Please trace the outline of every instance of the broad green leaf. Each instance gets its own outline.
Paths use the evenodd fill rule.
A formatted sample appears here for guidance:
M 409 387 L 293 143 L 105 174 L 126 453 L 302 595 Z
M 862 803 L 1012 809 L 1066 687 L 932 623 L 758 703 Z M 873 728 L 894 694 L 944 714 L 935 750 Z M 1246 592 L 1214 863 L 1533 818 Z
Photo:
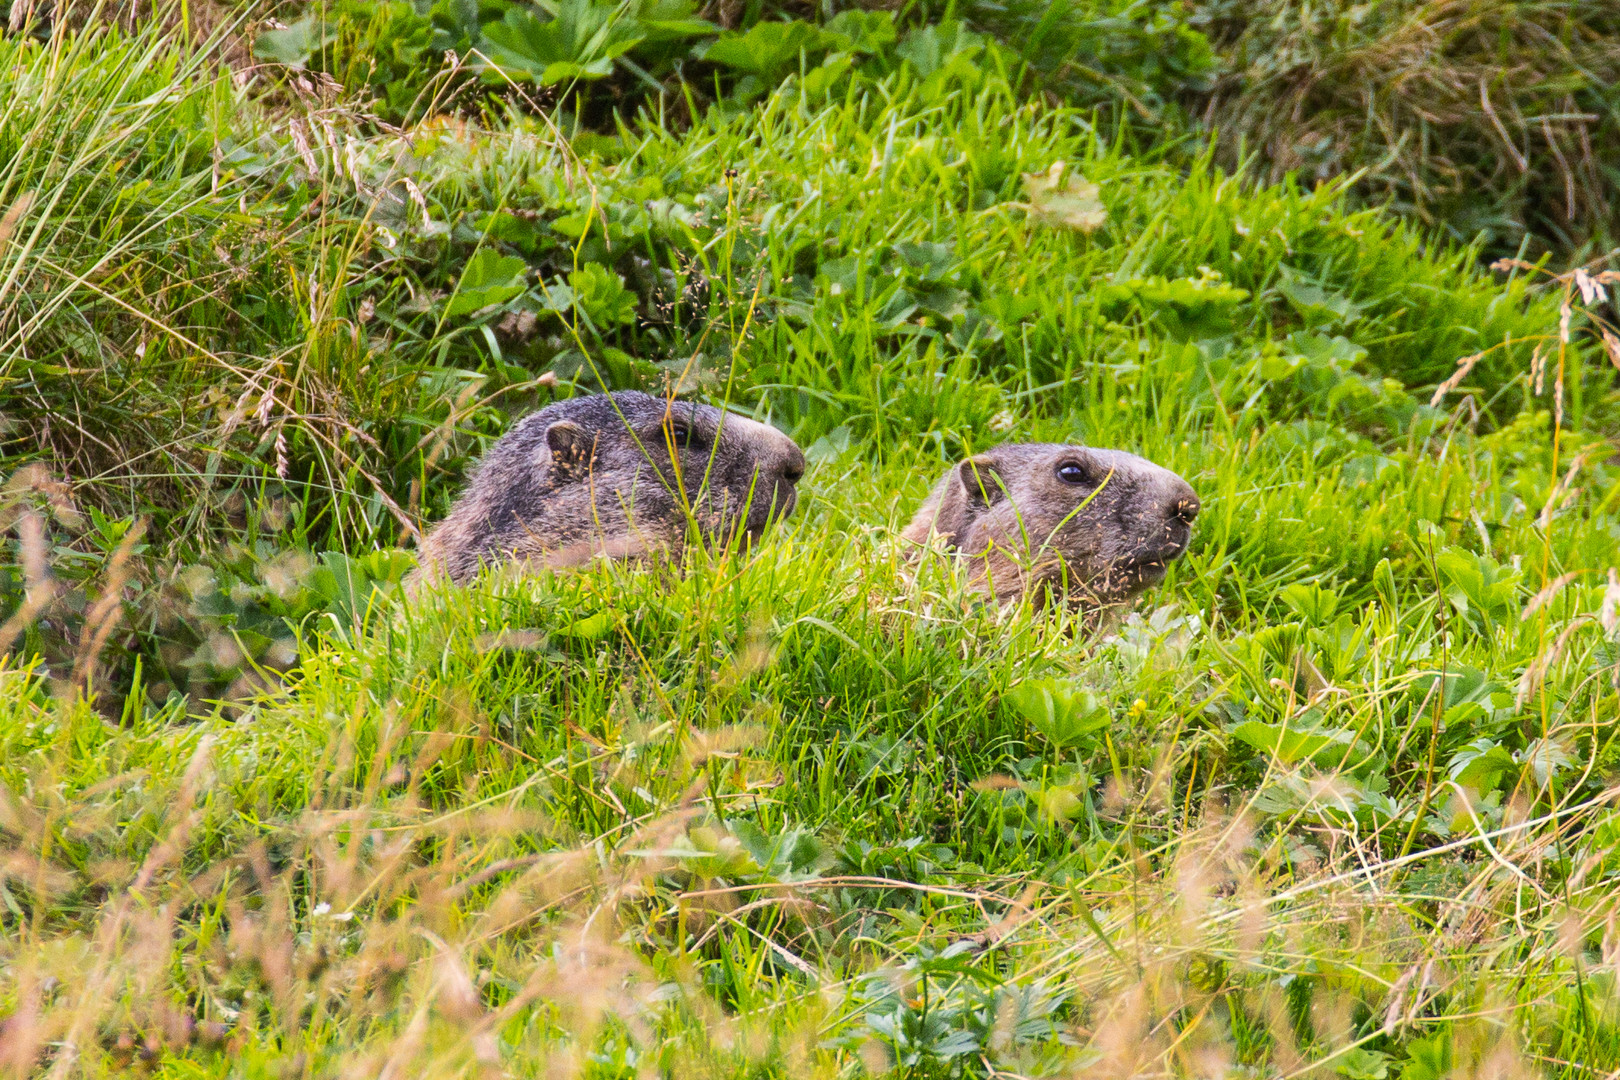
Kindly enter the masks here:
M 910 32 L 896 50 L 896 54 L 905 61 L 925 80 L 975 70 L 974 61 L 985 48 L 985 38 L 970 30 L 958 20 L 944 20 L 939 23 L 921 27 Z
M 702 59 L 754 76 L 763 83 L 777 83 L 798 65 L 801 52 L 823 50 L 825 46 L 820 33 L 812 25 L 797 20 L 790 22 L 762 21 L 745 33 L 729 32 L 710 45 Z
M 1327 336 L 1323 334 L 1310 332 L 1294 332 L 1286 338 L 1287 355 L 1296 365 L 1340 373 L 1347 373 L 1356 369 L 1366 358 L 1367 350 L 1341 335 Z
M 603 611 L 572 622 L 558 631 L 559 636 L 586 641 L 596 641 L 606 636 L 613 628 L 613 619 L 609 612 Z
M 853 61 L 849 56 L 841 54 L 832 54 L 820 65 L 806 72 L 802 82 L 805 93 L 813 98 L 832 92 L 842 78 L 853 68 Z
M 718 33 L 719 27 L 705 19 L 694 17 L 699 6 L 688 0 L 645 0 L 633 8 L 627 18 L 633 19 L 648 42 L 661 43 Z
M 1447 597 L 1459 613 L 1479 630 L 1511 620 L 1518 613 L 1521 572 L 1498 562 L 1490 556 L 1457 548 L 1447 548 L 1436 555 L 1435 562 L 1442 575 L 1449 583 Z
M 1217 337 L 1230 332 L 1234 308 L 1249 297 L 1248 291 L 1225 282 L 1219 273 L 1209 270 L 1196 277 L 1168 279 L 1158 276 L 1112 280 L 1098 290 L 1098 301 L 1105 310 L 1132 308 L 1163 323 L 1172 336 L 1187 341 Z
M 1389 1075 L 1390 1055 L 1379 1051 L 1358 1047 L 1339 1056 L 1334 1065 L 1334 1072 L 1350 1080 L 1385 1080 Z
M 885 10 L 866 11 L 850 9 L 841 12 L 823 26 L 822 33 L 828 44 L 845 53 L 876 54 L 895 44 L 898 39 L 892 12 Z
M 558 6 L 555 18 L 542 20 L 524 8 L 510 8 L 501 22 L 491 23 L 484 30 L 485 52 L 498 71 L 485 72 L 485 81 L 500 82 L 502 73 L 512 78 L 526 78 L 541 85 L 553 85 L 566 80 L 586 80 L 602 78 L 612 73 L 612 61 L 644 38 L 636 23 L 619 16 L 615 7 L 586 0 L 568 0 Z
M 1278 596 L 1288 607 L 1312 625 L 1324 625 L 1331 621 L 1338 608 L 1340 601 L 1338 594 L 1323 586 L 1293 583 L 1279 591 Z
M 1345 729 L 1313 729 L 1308 727 L 1267 724 L 1252 719 L 1236 726 L 1230 733 L 1236 738 L 1286 764 L 1293 764 L 1320 756 L 1342 758 L 1356 746 L 1355 732 Z
M 1444 1080 L 1452 1074 L 1453 1064 L 1453 1055 L 1449 1031 L 1445 1031 L 1425 1039 L 1412 1040 L 1407 1049 L 1408 1057 L 1402 1064 L 1400 1075 L 1401 1080 Z
M 1094 782 L 1088 773 L 1071 767 L 1063 770 L 1039 783 L 1023 782 L 1019 786 L 1042 820 L 1049 823 L 1066 821 L 1078 816 L 1084 808 L 1084 795 Z
M 336 38 L 336 30 L 314 15 L 301 19 L 282 29 L 261 31 L 255 40 L 253 52 L 256 57 L 302 69 L 312 55 Z
M 352 557 L 340 551 L 326 551 L 320 557 L 320 564 L 311 571 L 308 580 L 310 587 L 326 601 L 331 612 L 343 626 L 350 626 L 364 616 L 380 586 L 369 570 L 368 561 L 363 557 Z
M 1003 695 L 1002 700 L 1021 716 L 1059 751 L 1087 742 L 1093 734 L 1107 727 L 1111 721 L 1111 715 L 1100 698 L 1090 689 L 1050 679 L 1027 681 L 1014 686 Z
M 824 846 L 812 831 L 801 826 L 789 827 L 778 833 L 768 834 L 751 821 L 740 820 L 728 822 L 728 829 L 740 842 L 763 874 L 774 880 L 795 880 L 814 876 L 817 866 L 828 854 Z
M 722 829 L 708 826 L 695 826 L 679 838 L 666 850 L 657 854 L 678 859 L 685 869 L 703 878 L 728 877 L 757 874 L 761 868 L 739 838 Z
M 1342 294 L 1326 289 L 1288 267 L 1283 265 L 1277 289 L 1310 326 L 1325 326 L 1348 325 L 1360 316 L 1361 307 Z
M 1574 759 L 1562 741 L 1554 738 L 1536 738 L 1517 756 L 1520 762 L 1529 765 L 1540 788 L 1546 788 L 1554 777 L 1574 763 Z
M 520 258 L 500 255 L 490 248 L 482 248 L 466 263 L 458 288 L 445 307 L 446 317 L 454 317 L 471 313 L 516 297 L 526 290 L 527 264 Z
M 1480 793 L 1493 790 L 1503 777 L 1517 773 L 1519 765 L 1508 751 L 1489 738 L 1479 738 L 1455 753 L 1448 764 L 1448 774 L 1451 779 Z M 1467 703 L 1477 709 L 1477 704 Z

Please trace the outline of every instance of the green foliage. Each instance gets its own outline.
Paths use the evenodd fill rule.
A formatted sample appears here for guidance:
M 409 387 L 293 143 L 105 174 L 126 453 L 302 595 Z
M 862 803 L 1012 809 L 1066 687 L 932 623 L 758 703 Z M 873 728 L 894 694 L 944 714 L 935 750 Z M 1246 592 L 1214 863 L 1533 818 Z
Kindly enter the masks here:
M 1476 632 L 1488 635 L 1498 626 L 1517 616 L 1520 572 L 1497 563 L 1490 555 L 1447 548 L 1435 556 L 1435 562 L 1448 585 L 1447 597 L 1460 615 Z
M 103 250 L 49 197 L 24 204 L 23 228 L 43 227 L 45 261 L 12 258 L 31 348 L 5 362 L 46 408 L 13 412 L 12 465 L 44 452 L 71 476 L 101 477 L 76 495 L 117 518 L 142 513 L 184 564 L 202 561 L 249 516 L 292 499 L 311 551 L 406 543 L 404 522 L 441 513 L 467 462 L 518 413 L 552 395 L 605 385 L 732 389 L 810 444 L 835 433 L 851 449 L 913 439 L 945 458 L 981 444 L 1024 405 L 1100 439 L 1139 403 L 1166 431 L 1215 421 L 1228 446 L 1259 437 L 1281 458 L 1340 473 L 1365 496 L 1426 484 L 1423 444 L 1445 416 L 1417 399 L 1481 341 L 1508 341 L 1475 366 L 1472 383 L 1503 419 L 1527 399 L 1517 375 L 1552 308 L 1517 281 L 1504 293 L 1461 261 L 1368 214 L 1347 214 L 1334 191 L 1252 190 L 1202 164 L 1186 175 L 1101 142 L 1077 115 L 1032 112 L 985 68 L 954 84 L 884 50 L 980 49 L 959 27 L 895 34 L 886 14 L 832 19 L 818 45 L 866 58 L 836 77 L 885 88 L 889 104 L 831 101 L 794 80 L 747 117 L 716 107 L 688 139 L 649 125 L 611 142 L 560 143 L 547 127 L 517 117 L 488 132 L 440 120 L 420 127 L 404 165 L 390 138 L 339 112 L 259 130 L 229 86 L 161 65 L 161 53 L 84 47 L 86 70 L 58 90 L 50 116 L 83 115 L 110 100 L 89 71 L 151 108 L 172 79 L 174 138 L 141 136 L 146 185 L 96 182 L 97 169 L 128 177 L 133 128 L 108 127 L 114 142 L 79 141 L 93 125 L 59 129 L 87 162 L 63 191 L 91 191 L 129 239 Z M 1445 489 L 1365 514 L 1340 554 L 1356 581 L 1387 555 L 1413 578 L 1403 528 L 1447 514 Z M 1050 177 L 1053 162 L 1094 182 L 1107 219 L 1089 238 L 1047 228 L 1018 203 L 1022 174 Z M 1492 529 L 1540 512 L 1552 477 L 1528 427 L 1489 452 L 1512 491 L 1480 514 Z M 49 167 L 32 97 L 12 96 L 7 130 L 35 139 L 11 167 L 17 189 L 39 188 Z M 1601 375 L 1573 370 L 1571 405 L 1601 406 Z M 147 269 L 89 285 L 95 265 L 114 266 L 128 251 Z M 218 183 L 195 126 L 209 116 L 221 148 Z M 160 333 L 131 311 L 173 311 Z M 43 59 L 19 45 L 15 78 Z M 77 266 L 85 277 L 54 278 L 46 265 Z
M 797 67 L 802 52 L 815 49 L 820 45 L 821 36 L 814 27 L 799 21 L 787 22 L 760 22 L 746 32 L 729 32 L 721 35 L 704 53 L 704 59 L 744 73 L 756 80 L 740 93 L 755 97 L 770 86 L 779 83 L 791 68 Z
M 1445 1034 L 1422 1039 L 1415 1039 L 1408 1048 L 1408 1058 L 1401 1064 L 1400 1080 L 1441 1080 L 1452 1073 L 1453 1055 L 1450 1040 Z
M 452 53 L 463 60 L 468 74 L 497 89 L 519 86 L 577 88 L 575 84 L 605 79 L 616 74 L 657 86 L 694 39 L 714 34 L 716 27 L 695 15 L 691 0 L 638 0 L 629 4 L 592 0 L 560 0 L 554 3 L 476 3 L 450 0 L 316 0 L 290 27 L 261 31 L 254 44 L 257 57 L 295 68 L 325 71 L 345 85 L 366 87 L 379 114 L 388 120 L 418 119 L 435 111 L 435 105 L 467 81 L 448 65 Z
M 1237 305 L 1249 298 L 1249 291 L 1225 283 L 1219 274 L 1204 268 L 1198 278 L 1181 278 L 1170 281 L 1158 276 L 1114 282 L 1103 287 L 1099 294 L 1100 306 L 1109 313 L 1117 316 L 1129 311 L 1145 319 L 1161 321 L 1171 337 L 1184 341 L 1219 337 L 1232 330 L 1232 315 Z
M 1003 695 L 1003 700 L 1055 749 L 1061 751 L 1095 742 L 1095 734 L 1108 726 L 1111 718 L 1103 702 L 1088 688 L 1068 686 L 1051 680 L 1023 682 Z
M 446 319 L 466 315 L 505 303 L 525 291 L 528 266 L 523 259 L 513 256 L 501 256 L 494 249 L 486 248 L 477 252 L 466 262 L 455 291 L 443 309 Z
M 578 311 L 595 327 L 609 327 L 632 323 L 636 317 L 637 296 L 624 287 L 622 279 L 599 263 L 589 263 L 570 276 L 570 285 Z
M 1486 258 L 1548 252 L 1561 267 L 1604 256 L 1618 241 L 1616 180 L 1604 163 L 1614 158 L 1620 118 L 1620 25 L 1611 6 L 1547 0 L 1433 3 L 1409 0 L 1374 5 L 1340 2 L 1318 5 L 1200 0 L 1000 0 L 951 9 L 1016 51 L 1034 85 L 1157 140 L 1165 132 L 1196 133 L 1217 145 L 1222 163 L 1253 162 L 1272 183 L 1293 175 L 1306 185 L 1354 176 L 1354 197 L 1368 205 L 1385 205 L 1455 241 L 1480 244 Z
M 975 0 L 953 8 L 976 28 L 992 34 L 1016 54 L 1036 88 L 1052 92 L 1078 107 L 1100 110 L 1115 121 L 1156 128 L 1182 118 L 1181 99 L 1207 87 L 1220 66 L 1195 5 L 1148 0 Z
M 528 91 L 554 89 L 569 95 L 578 116 L 614 128 L 599 106 L 648 95 L 657 100 L 672 90 L 700 97 L 720 87 L 723 98 L 750 103 L 804 69 L 806 89 L 817 95 L 829 93 L 855 70 L 874 77 L 907 67 L 922 82 L 923 94 L 935 100 L 954 87 L 979 87 L 985 76 L 980 61 L 997 48 L 956 22 L 914 27 L 901 39 L 891 11 L 843 11 L 819 25 L 799 19 L 750 18 L 746 28 L 724 30 L 697 16 L 693 0 L 539 0 L 474 4 L 448 0 L 314 0 L 291 25 L 259 31 L 254 55 L 290 69 L 322 71 L 344 86 L 364 90 L 379 117 L 396 122 L 426 118 L 481 85 L 486 93 L 533 108 Z
M 1568 1078 L 1620 1067 L 1609 950 L 1620 833 L 1613 816 L 1620 501 L 1605 450 L 1615 417 L 1611 373 L 1577 342 L 1557 350 L 1562 293 L 1483 274 L 1471 257 L 1344 199 L 1135 149 L 1081 113 L 1029 98 L 979 15 L 921 26 L 874 11 L 697 34 L 685 8 L 416 8 L 388 9 L 428 54 L 499 25 L 530 52 L 525 77 L 605 101 L 682 61 L 730 94 L 665 127 L 649 112 L 588 128 L 516 111 L 430 119 L 398 137 L 356 109 L 218 78 L 209 53 L 148 31 L 0 41 L 0 409 L 6 421 L 0 684 L 0 997 L 10 1054 L 68 1074 L 358 1074 L 1020 1076 L 1313 1068 L 1377 1080 L 1539 1063 Z M 692 551 L 678 568 L 620 563 L 399 595 L 413 530 L 439 519 L 477 454 L 522 414 L 554 398 L 623 385 L 681 392 L 774 422 L 809 450 L 801 510 L 747 550 Z M 1191 549 L 1136 609 L 1098 618 L 981 603 L 948 559 L 908 560 L 891 535 L 959 455 L 1005 439 L 1082 442 L 1140 452 L 1189 478 L 1204 502 Z M 259 42 L 315 67 L 377 53 L 372 23 L 334 20 Z M 1050 27 L 1195 49 L 1183 14 L 1128 6 L 1115 24 Z M 433 67 L 400 60 L 401 116 Z M 1481 356 L 1450 397 L 1426 404 L 1463 356 Z
M 454 0 L 335 0 L 316 4 L 314 10 L 284 27 L 260 30 L 254 41 L 254 56 L 296 69 L 314 69 L 331 75 L 347 87 L 365 87 L 379 113 L 389 119 L 415 118 L 431 112 L 434 100 L 449 90 L 437 76 L 448 53 L 467 54 L 481 38 L 480 5 Z

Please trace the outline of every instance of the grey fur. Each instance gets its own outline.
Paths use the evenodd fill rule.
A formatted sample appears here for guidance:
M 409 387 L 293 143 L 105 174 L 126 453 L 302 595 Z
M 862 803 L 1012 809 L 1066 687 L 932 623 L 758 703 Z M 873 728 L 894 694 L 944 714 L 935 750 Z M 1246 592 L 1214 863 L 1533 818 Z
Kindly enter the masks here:
M 774 428 L 707 405 L 628 392 L 564 399 L 522 419 L 488 451 L 448 516 L 422 540 L 417 581 L 445 576 L 459 584 L 471 579 L 482 566 L 512 561 L 545 566 L 574 565 L 600 555 L 622 557 L 663 552 L 679 556 L 687 538 L 688 512 L 704 534 L 726 540 L 741 530 L 755 540 L 771 520 L 788 517 L 796 505 L 796 483 L 804 471 L 804 455 L 792 440 Z M 690 446 L 675 448 L 672 437 L 680 424 L 691 433 Z
M 1072 603 L 1102 606 L 1123 603 L 1164 578 L 1169 563 L 1186 551 L 1192 522 L 1202 506 L 1194 490 L 1177 474 L 1129 453 L 1061 444 L 1006 444 L 962 462 L 945 474 L 903 533 L 905 540 L 924 545 L 933 530 L 961 557 L 978 560 L 973 579 L 980 590 L 1005 599 L 1031 591 L 1041 597 L 1060 592 Z M 1077 465 L 1084 482 L 1072 483 L 1059 478 L 1059 467 Z

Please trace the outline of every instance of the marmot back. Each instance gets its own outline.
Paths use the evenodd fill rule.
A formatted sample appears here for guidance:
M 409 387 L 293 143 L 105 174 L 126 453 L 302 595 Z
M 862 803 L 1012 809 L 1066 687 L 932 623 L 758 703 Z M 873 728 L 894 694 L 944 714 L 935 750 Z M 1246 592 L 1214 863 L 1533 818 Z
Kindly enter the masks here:
M 685 545 L 689 516 L 705 535 L 725 540 L 740 532 L 755 540 L 770 521 L 792 513 L 805 462 L 799 447 L 776 428 L 706 405 L 628 391 L 562 400 L 522 419 L 488 451 L 448 516 L 422 540 L 416 581 L 444 576 L 459 584 L 470 580 L 483 565 L 514 561 L 542 566 L 574 565 L 599 555 L 621 557 L 661 552 L 678 555 Z
M 920 546 L 935 530 L 951 550 L 979 562 L 974 577 L 977 588 L 1004 599 L 1028 592 L 1064 594 L 1070 602 L 1105 606 L 1124 602 L 1164 578 L 1169 563 L 1186 551 L 1192 523 L 1202 506 L 1193 489 L 1177 474 L 1130 453 L 1059 444 L 1006 444 L 960 463 L 943 476 L 902 535 Z

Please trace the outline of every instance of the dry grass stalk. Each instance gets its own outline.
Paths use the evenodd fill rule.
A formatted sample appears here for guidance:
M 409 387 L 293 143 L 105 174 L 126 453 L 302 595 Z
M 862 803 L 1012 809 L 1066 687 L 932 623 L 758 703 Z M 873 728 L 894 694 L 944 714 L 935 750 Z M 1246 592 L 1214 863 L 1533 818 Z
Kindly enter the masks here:
M 1613 9 L 1600 5 L 1461 0 L 1405 0 L 1371 9 L 1307 8 L 1283 4 L 1214 8 L 1213 37 L 1218 50 L 1235 61 L 1198 103 L 1227 155 L 1258 151 L 1274 181 L 1292 171 L 1308 181 L 1359 172 L 1358 185 L 1372 203 L 1396 203 L 1467 242 L 1482 228 L 1498 250 L 1511 250 L 1527 237 L 1535 249 L 1570 253 L 1611 248 L 1617 239 L 1611 212 L 1618 192 L 1603 163 L 1613 156 L 1620 109 L 1620 55 Z

